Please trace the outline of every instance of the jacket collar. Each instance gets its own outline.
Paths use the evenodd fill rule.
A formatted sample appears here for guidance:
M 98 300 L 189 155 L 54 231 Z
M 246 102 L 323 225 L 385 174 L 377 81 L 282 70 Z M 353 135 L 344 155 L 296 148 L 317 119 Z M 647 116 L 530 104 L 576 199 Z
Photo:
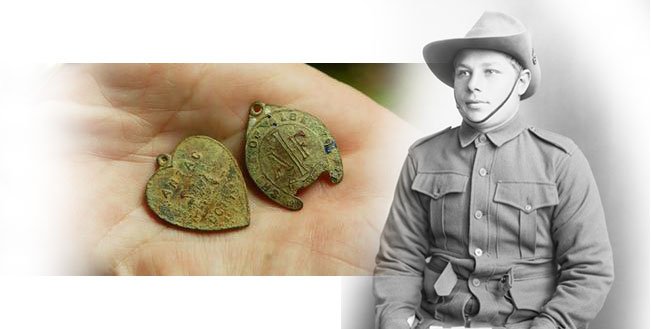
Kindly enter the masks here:
M 518 112 L 511 120 L 504 125 L 485 134 L 490 141 L 498 147 L 502 146 L 503 144 L 519 135 L 527 127 L 526 123 L 522 120 Z M 478 131 L 464 121 L 463 121 L 458 132 L 459 141 L 462 148 L 466 147 L 474 141 L 479 136 L 483 134 Z

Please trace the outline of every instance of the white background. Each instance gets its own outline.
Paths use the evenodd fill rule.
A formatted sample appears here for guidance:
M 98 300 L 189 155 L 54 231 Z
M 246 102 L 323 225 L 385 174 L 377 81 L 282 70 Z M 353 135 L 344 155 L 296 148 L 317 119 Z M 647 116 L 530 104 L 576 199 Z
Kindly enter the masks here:
M 47 117 L 34 106 L 35 94 L 56 62 L 158 61 L 163 62 L 379 62 L 420 63 L 422 46 L 435 39 L 457 37 L 466 32 L 485 8 L 516 14 L 534 28 L 533 33 L 547 39 L 546 49 L 539 49 L 541 63 L 555 69 L 548 76 L 567 74 L 575 89 L 547 87 L 538 102 L 573 96 L 579 90 L 584 106 L 559 127 L 566 134 L 604 126 L 599 134 L 578 134 L 574 139 L 599 166 L 593 171 L 625 173 L 598 178 L 607 214 L 611 208 L 616 216 L 609 222 L 613 245 L 623 251 L 617 259 L 625 270 L 617 270 L 617 283 L 605 309 L 592 328 L 613 327 L 623 323 L 625 327 L 640 327 L 643 318 L 649 318 L 649 113 L 650 108 L 649 29 L 650 2 L 643 1 L 464 1 L 332 1 L 317 3 L 284 0 L 270 1 L 231 1 L 227 7 L 196 1 L 117 1 L 98 3 L 75 1 L 42 2 L 25 1 L 0 8 L 0 34 L 2 42 L 0 73 L 0 176 L 0 275 L 0 328 L 119 328 L 142 327 L 175 328 L 186 326 L 197 328 L 333 328 L 350 326 L 351 308 L 365 312 L 355 301 L 365 301 L 361 288 L 369 283 L 363 278 L 312 277 L 266 278 L 150 278 L 38 277 L 56 267 L 56 221 L 47 215 L 58 196 L 45 193 L 66 186 L 55 178 L 56 168 L 48 162 L 49 145 L 54 142 L 48 128 Z M 425 70 L 416 66 L 402 86 L 407 97 L 397 113 L 427 132 L 458 123 L 455 112 L 422 111 L 426 108 L 451 108 L 449 92 Z M 544 125 L 557 126 L 564 113 L 557 112 L 555 121 L 547 121 L 547 115 L 532 111 L 528 117 Z M 594 105 L 607 106 L 612 111 L 591 116 Z M 562 66 L 568 63 L 589 63 L 591 70 Z M 616 204 L 619 194 L 626 194 L 625 204 Z M 591 144 L 596 136 L 608 145 Z M 589 90 L 581 88 L 588 78 L 592 82 Z M 565 49 L 574 49 L 565 56 L 558 56 Z M 638 211 L 626 209 L 645 209 L 643 218 Z M 620 150 L 615 154 L 602 150 Z

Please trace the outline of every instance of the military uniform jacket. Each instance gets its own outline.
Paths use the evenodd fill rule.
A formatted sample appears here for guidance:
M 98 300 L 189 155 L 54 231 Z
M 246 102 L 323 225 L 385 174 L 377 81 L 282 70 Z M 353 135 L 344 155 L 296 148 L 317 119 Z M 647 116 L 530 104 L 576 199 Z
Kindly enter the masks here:
M 402 169 L 389 215 L 383 231 L 374 275 L 374 292 L 376 299 L 376 326 L 382 328 L 409 328 L 407 318 L 416 314 L 418 319 L 432 318 L 450 325 L 479 325 L 506 326 L 534 319 L 538 328 L 586 328 L 602 306 L 613 280 L 613 260 L 600 198 L 587 159 L 569 138 L 526 125 L 518 115 L 514 119 L 494 131 L 482 134 L 465 123 L 417 141 L 410 149 Z M 473 294 L 480 303 L 479 313 L 466 320 L 463 308 Z

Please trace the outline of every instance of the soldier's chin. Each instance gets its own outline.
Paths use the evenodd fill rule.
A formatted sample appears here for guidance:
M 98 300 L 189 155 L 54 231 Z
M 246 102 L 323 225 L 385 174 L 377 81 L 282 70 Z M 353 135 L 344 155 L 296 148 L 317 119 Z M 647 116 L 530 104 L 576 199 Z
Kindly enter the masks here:
M 482 120 L 488 115 L 487 111 L 479 110 L 471 109 L 473 110 L 466 109 L 464 112 L 464 117 L 468 120 L 473 122 L 477 122 Z

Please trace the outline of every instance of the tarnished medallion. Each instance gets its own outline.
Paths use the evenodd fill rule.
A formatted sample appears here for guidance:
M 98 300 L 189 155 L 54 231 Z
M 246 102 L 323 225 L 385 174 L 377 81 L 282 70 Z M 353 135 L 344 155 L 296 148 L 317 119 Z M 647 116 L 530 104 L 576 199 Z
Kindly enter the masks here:
M 227 148 L 219 142 L 207 136 L 190 136 L 177 145 L 172 154 L 162 154 L 157 157 L 159 168 L 149 180 L 146 189 L 146 198 L 148 206 L 162 219 L 172 224 L 187 228 L 201 230 L 218 230 L 249 226 L 249 208 L 244 180 L 235 160 Z
M 249 174 L 260 189 L 270 198 L 284 207 L 297 211 L 303 207 L 303 202 L 295 196 L 299 189 L 309 186 L 324 172 L 328 172 L 333 183 L 339 183 L 343 176 L 343 170 L 342 161 L 334 139 L 323 123 L 318 119 L 310 114 L 293 109 L 258 102 L 254 102 L 250 107 L 248 127 L 246 137 L 246 163 Z

